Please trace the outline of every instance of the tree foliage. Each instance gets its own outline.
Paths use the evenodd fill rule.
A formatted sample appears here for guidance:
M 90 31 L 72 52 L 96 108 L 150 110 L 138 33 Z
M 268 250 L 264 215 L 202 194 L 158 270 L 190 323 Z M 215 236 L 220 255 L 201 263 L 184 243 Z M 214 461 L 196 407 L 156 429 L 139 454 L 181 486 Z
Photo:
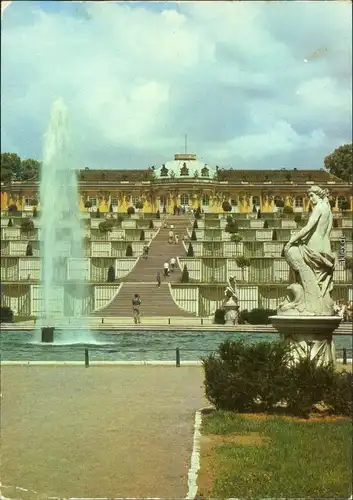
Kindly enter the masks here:
M 324 167 L 332 174 L 347 182 L 352 182 L 353 172 L 353 147 L 352 143 L 348 144 L 345 144 L 339 147 L 325 157 L 324 162 Z
M 21 160 L 21 158 L 15 153 L 6 153 L 1 153 L 1 182 L 10 182 L 15 180 L 22 181 L 34 181 L 39 180 L 41 163 L 39 161 L 29 158 Z

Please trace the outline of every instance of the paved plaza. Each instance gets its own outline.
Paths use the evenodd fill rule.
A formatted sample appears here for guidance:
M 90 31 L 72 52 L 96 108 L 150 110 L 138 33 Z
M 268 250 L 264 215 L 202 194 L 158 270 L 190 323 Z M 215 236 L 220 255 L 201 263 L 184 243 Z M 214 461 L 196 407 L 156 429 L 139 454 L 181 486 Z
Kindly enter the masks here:
M 204 405 L 202 368 L 198 367 L 93 367 L 87 368 L 76 366 L 3 366 L 1 371 L 2 399 L 1 451 L 3 495 L 11 498 L 38 499 L 52 497 L 137 497 L 185 498 L 187 491 L 187 478 L 192 448 L 195 410 Z

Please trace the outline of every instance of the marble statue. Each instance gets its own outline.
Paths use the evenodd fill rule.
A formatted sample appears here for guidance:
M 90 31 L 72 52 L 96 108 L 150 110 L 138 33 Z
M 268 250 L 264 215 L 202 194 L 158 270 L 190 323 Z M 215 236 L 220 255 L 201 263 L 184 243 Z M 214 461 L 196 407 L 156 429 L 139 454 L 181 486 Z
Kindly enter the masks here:
M 285 260 L 295 272 L 298 281 L 288 287 L 289 296 L 279 307 L 278 314 L 291 315 L 311 315 L 330 316 L 334 314 L 334 303 L 331 297 L 333 286 L 333 272 L 335 267 L 336 257 L 331 251 L 330 235 L 333 223 L 333 219 L 327 191 L 317 186 L 312 186 L 308 191 L 308 195 L 313 206 L 312 212 L 306 225 L 296 234 L 291 237 L 284 250 Z
M 225 311 L 225 324 L 233 324 L 233 325 L 238 323 L 238 312 L 239 308 L 238 303 L 238 292 L 236 284 L 236 279 L 232 276 L 228 278 L 228 284 L 226 288 L 224 293 L 225 297 L 222 307 Z
M 333 274 L 337 257 L 331 250 L 330 235 L 333 224 L 333 217 L 328 198 L 328 191 L 313 185 L 307 192 L 313 207 L 312 212 L 306 225 L 296 234 L 291 237 L 284 249 L 284 255 L 287 262 L 296 275 L 296 282 L 287 287 L 288 297 L 279 306 L 276 316 L 270 317 L 272 324 L 280 334 L 281 339 L 291 345 L 292 349 L 291 363 L 308 356 L 320 364 L 335 364 L 336 359 L 333 333 L 339 325 L 341 318 L 334 314 L 334 303 L 331 296 L 333 285 Z

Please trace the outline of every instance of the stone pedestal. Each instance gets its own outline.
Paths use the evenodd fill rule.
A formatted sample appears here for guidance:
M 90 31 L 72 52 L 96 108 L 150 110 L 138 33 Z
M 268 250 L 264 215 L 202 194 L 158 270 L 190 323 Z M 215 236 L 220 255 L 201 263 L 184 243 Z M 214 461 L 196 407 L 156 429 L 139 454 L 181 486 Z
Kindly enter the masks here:
M 338 327 L 342 319 L 337 316 L 312 316 L 279 315 L 270 317 L 273 326 L 279 333 L 282 339 L 291 346 L 292 356 L 293 363 L 302 358 L 306 358 L 310 355 L 310 359 L 315 359 L 319 365 L 335 364 L 336 360 L 333 333 Z
M 238 324 L 238 311 L 239 307 L 236 301 L 231 297 L 228 301 L 224 303 L 223 307 L 225 310 L 225 324 L 228 325 L 233 325 Z
M 41 341 L 45 343 L 53 343 L 54 341 L 54 327 L 42 327 L 41 330 Z

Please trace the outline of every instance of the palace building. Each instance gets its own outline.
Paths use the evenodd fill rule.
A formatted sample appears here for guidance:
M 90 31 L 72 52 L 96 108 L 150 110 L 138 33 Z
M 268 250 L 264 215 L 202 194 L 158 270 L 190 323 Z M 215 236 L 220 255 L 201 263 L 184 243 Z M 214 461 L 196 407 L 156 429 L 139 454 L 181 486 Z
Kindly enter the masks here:
M 152 213 L 158 210 L 172 213 L 175 207 L 181 207 L 187 210 L 201 207 L 204 213 L 223 213 L 223 201 L 228 201 L 234 213 L 248 213 L 259 209 L 263 212 L 275 212 L 278 206 L 291 206 L 294 212 L 307 212 L 309 208 L 309 200 L 306 194 L 310 185 L 317 184 L 329 190 L 332 202 L 333 211 L 338 211 L 344 200 L 348 211 L 353 210 L 352 185 L 331 174 L 324 170 L 292 169 L 268 170 L 241 170 L 225 169 L 209 165 L 201 161 L 193 154 L 175 154 L 174 159 L 159 166 L 138 170 L 93 170 L 86 168 L 78 171 L 79 198 L 81 211 L 119 212 L 124 214 L 131 205 L 147 213 Z M 39 182 L 12 182 L 10 185 L 3 184 L 1 190 L 1 210 L 6 211 L 11 205 L 15 205 L 19 211 L 31 211 L 35 205 L 40 209 L 39 190 Z

